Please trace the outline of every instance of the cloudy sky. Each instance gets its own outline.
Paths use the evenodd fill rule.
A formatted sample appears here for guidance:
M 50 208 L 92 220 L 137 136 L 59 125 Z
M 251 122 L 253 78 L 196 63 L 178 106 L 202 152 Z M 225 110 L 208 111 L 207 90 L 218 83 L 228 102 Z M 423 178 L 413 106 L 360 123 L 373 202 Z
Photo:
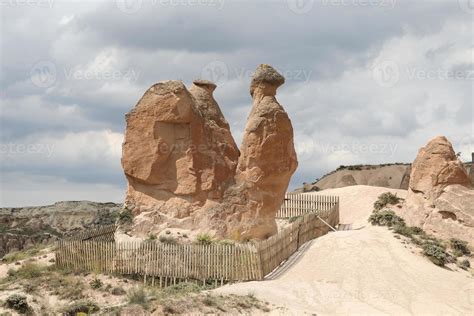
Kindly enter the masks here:
M 215 81 L 218 85 L 215 95 L 239 143 L 251 103 L 249 84 L 251 73 L 259 63 L 271 64 L 287 77 L 286 84 L 279 89 L 277 97 L 288 112 L 293 122 L 300 165 L 292 180 L 292 187 L 311 181 L 342 164 L 412 162 L 419 148 L 436 135 L 446 135 L 466 162 L 474 149 L 473 106 L 474 2 L 470 0 L 302 0 L 244 1 L 218 0 L 128 0 L 106 1 L 0 0 L 1 18 L 1 86 L 0 103 L 1 127 L 0 206 L 42 205 L 61 200 L 123 201 L 126 184 L 120 164 L 124 117 L 150 85 L 161 80 L 182 79 L 188 86 L 193 79 L 201 77 Z

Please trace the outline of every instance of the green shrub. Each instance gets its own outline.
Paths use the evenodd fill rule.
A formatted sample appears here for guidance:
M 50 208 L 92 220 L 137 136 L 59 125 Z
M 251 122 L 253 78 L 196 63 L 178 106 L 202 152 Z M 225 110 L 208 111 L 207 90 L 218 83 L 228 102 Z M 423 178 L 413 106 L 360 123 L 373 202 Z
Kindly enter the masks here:
M 155 234 L 149 234 L 148 236 L 148 240 L 156 240 L 157 238 Z
M 401 226 L 405 226 L 405 223 L 403 219 L 395 214 L 393 211 L 389 210 L 384 210 L 382 211 L 375 212 L 369 217 L 369 221 L 372 225 L 385 226 L 391 227 L 396 225 Z
M 379 196 L 377 200 L 374 204 L 374 208 L 377 212 L 378 211 L 382 209 L 386 206 L 390 204 L 391 205 L 395 205 L 399 203 L 401 199 L 394 194 L 393 194 L 389 192 L 385 192 Z
M 469 260 L 465 259 L 461 261 L 459 261 L 457 262 L 457 266 L 465 270 L 468 270 L 466 269 L 470 268 L 470 264 Z
M 132 223 L 133 221 L 133 215 L 130 210 L 126 209 L 125 209 L 121 211 L 118 216 L 119 220 L 119 223 L 123 224 Z
M 100 310 L 100 309 L 96 303 L 92 301 L 88 300 L 81 300 L 69 305 L 63 309 L 63 313 L 62 314 L 66 316 L 75 316 L 82 313 L 89 314 L 91 314 Z
M 17 270 L 16 271 L 12 269 L 7 272 L 10 277 L 24 279 L 30 279 L 40 277 L 46 269 L 46 267 L 30 262 L 28 262 L 23 265 Z
M 163 243 L 170 244 L 177 244 L 177 242 L 176 238 L 175 238 L 171 236 L 168 236 L 162 235 L 159 237 L 159 241 Z
M 469 248 L 468 247 L 468 242 L 458 239 L 455 238 L 451 238 L 450 241 L 450 245 L 453 250 L 464 255 L 469 255 L 471 252 Z
M 422 229 L 418 227 L 414 226 L 407 226 L 403 223 L 404 224 L 398 224 L 394 225 L 393 231 L 398 234 L 408 237 L 413 237 L 413 235 L 420 235 L 423 233 L 424 233 Z
M 101 280 L 97 278 L 94 278 L 90 283 L 91 288 L 93 289 L 97 289 L 101 288 L 103 284 Z
M 142 287 L 137 287 L 129 290 L 127 294 L 129 303 L 132 304 L 137 304 L 145 307 L 148 302 L 148 300 L 145 289 Z
M 41 253 L 40 252 L 42 247 L 45 247 L 43 246 L 34 246 L 34 247 L 18 251 L 11 252 L 3 256 L 2 261 L 2 262 L 9 263 L 19 261 L 28 258 L 36 256 Z
M 447 261 L 449 256 L 446 252 L 444 248 L 439 246 L 439 245 L 427 243 L 423 245 L 423 254 L 429 258 L 433 263 L 439 266 L 444 266 Z
M 197 240 L 198 244 L 205 245 L 210 245 L 213 241 L 211 236 L 207 234 L 200 234 L 197 236 Z
M 206 288 L 205 286 L 201 286 L 194 283 L 186 282 L 182 282 L 177 284 L 169 286 L 163 289 L 163 293 L 167 295 L 179 295 L 191 293 L 197 293 Z
M 293 223 L 294 222 L 303 216 L 292 216 L 294 217 L 290 217 L 288 220 L 289 223 Z
M 29 310 L 29 305 L 28 305 L 26 296 L 18 294 L 13 294 L 6 299 L 6 304 L 8 308 L 18 311 L 20 313 L 27 313 Z

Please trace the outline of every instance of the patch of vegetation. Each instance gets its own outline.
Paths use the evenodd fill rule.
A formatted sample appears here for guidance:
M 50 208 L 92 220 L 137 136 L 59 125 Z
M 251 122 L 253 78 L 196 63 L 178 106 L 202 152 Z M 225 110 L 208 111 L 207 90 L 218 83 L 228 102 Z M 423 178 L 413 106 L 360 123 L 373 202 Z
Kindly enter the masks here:
M 93 289 L 97 289 L 101 288 L 103 284 L 101 280 L 97 277 L 93 279 L 90 283 L 91 288 Z
M 127 209 L 123 209 L 118 215 L 118 220 L 120 224 L 129 224 L 133 222 L 133 215 L 131 211 Z
M 290 217 L 288 220 L 289 223 L 293 223 L 294 222 L 303 216 L 292 216 L 294 217 Z
M 175 238 L 171 236 L 168 236 L 162 235 L 159 237 L 159 241 L 163 243 L 170 244 L 177 244 L 177 242 L 176 238 Z
M 83 300 L 75 302 L 74 303 L 65 307 L 62 311 L 62 315 L 69 316 L 83 315 L 87 315 L 91 314 L 100 310 L 99 306 L 94 302 L 90 300 Z
M 135 304 L 140 305 L 144 307 L 146 307 L 148 303 L 148 299 L 147 294 L 144 287 L 137 287 L 129 290 L 127 294 L 128 298 L 128 302 L 131 304 Z
M 224 240 L 219 240 L 219 243 L 225 245 L 234 245 L 235 243 L 235 241 L 228 239 L 222 239 Z
M 465 259 L 457 262 L 457 266 L 461 268 L 461 269 L 468 270 L 466 269 L 470 268 L 470 264 L 469 260 Z
M 381 210 L 383 211 L 378 211 L 373 213 L 369 218 L 369 222 L 373 225 L 382 226 L 386 226 L 390 227 L 395 226 L 405 226 L 405 223 L 403 219 L 395 214 L 393 211 L 389 210 Z
M 14 279 L 29 279 L 36 278 L 40 277 L 47 268 L 48 267 L 44 266 L 31 262 L 26 262 L 26 263 L 16 270 L 12 269 L 8 270 L 8 277 Z
M 28 312 L 30 308 L 29 307 L 26 296 L 19 294 L 14 294 L 9 296 L 6 300 L 6 305 L 7 307 L 16 311 L 23 314 Z
M 148 240 L 156 240 L 157 238 L 158 237 L 154 234 L 149 234 L 148 236 Z
M 378 198 L 376 202 L 374 202 L 374 208 L 377 212 L 378 211 L 382 209 L 388 205 L 394 205 L 398 204 L 401 200 L 397 195 L 393 194 L 390 192 L 386 192 L 381 194 Z
M 213 241 L 211 236 L 208 234 L 202 233 L 204 234 L 199 234 L 196 239 L 198 244 L 204 245 L 208 245 L 212 244 Z
M 32 248 L 26 249 L 24 250 L 11 252 L 3 256 L 4 257 L 0 260 L 5 263 L 9 263 L 16 262 L 22 260 L 39 255 L 42 248 L 38 247 L 34 247 Z
M 126 291 L 121 287 L 115 287 L 111 290 L 111 294 L 114 295 L 118 296 L 125 295 L 126 293 Z
M 162 290 L 162 295 L 167 296 L 172 295 L 170 296 L 182 295 L 192 293 L 196 293 L 209 288 L 206 286 L 201 286 L 194 283 L 186 282 L 183 282 L 173 285 L 167 287 Z
M 445 250 L 444 248 L 439 246 L 439 245 L 427 243 L 423 245 L 423 254 L 429 258 L 433 263 L 439 266 L 444 266 L 448 259 L 449 255 Z
M 453 250 L 454 251 L 461 254 L 462 255 L 469 255 L 471 252 L 468 246 L 468 243 L 469 242 L 454 238 L 451 238 L 450 241 L 450 245 Z
M 413 235 L 420 235 L 424 233 L 424 232 L 421 228 L 414 226 L 407 226 L 403 224 L 398 224 L 393 227 L 393 231 L 398 234 L 408 237 L 413 237 Z

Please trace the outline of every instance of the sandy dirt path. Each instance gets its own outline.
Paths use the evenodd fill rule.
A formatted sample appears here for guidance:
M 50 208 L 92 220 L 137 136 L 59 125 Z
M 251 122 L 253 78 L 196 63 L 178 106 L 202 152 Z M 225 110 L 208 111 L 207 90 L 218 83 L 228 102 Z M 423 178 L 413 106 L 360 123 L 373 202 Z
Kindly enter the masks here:
M 412 252 L 386 228 L 367 225 L 367 218 L 372 211 L 372 205 L 379 194 L 387 191 L 398 192 L 402 198 L 406 191 L 364 186 L 357 186 L 324 191 L 317 194 L 332 194 L 341 196 L 341 223 L 354 223 L 364 229 L 332 233 L 313 241 L 304 254 L 290 269 L 274 280 L 242 283 L 222 287 L 214 292 L 225 294 L 235 293 L 244 295 L 252 293 L 257 297 L 286 308 L 285 314 L 299 315 L 303 313 L 323 315 L 473 315 L 474 305 L 474 280 L 471 276 L 435 266 L 425 258 Z

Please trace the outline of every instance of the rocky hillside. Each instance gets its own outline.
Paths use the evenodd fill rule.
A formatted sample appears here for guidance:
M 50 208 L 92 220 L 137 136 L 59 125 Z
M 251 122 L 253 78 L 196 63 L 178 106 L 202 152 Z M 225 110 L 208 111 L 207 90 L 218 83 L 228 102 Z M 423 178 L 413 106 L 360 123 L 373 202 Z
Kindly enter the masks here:
M 36 207 L 10 208 L 0 208 L 0 257 L 13 250 L 20 250 L 34 243 L 47 243 L 62 236 L 71 234 L 84 229 L 113 224 L 123 205 L 112 203 L 101 203 L 85 201 L 69 201 L 67 202 L 58 202 L 53 205 Z
M 337 169 L 327 174 L 311 183 L 304 183 L 302 187 L 297 188 L 294 192 L 297 193 L 317 191 L 329 189 L 338 188 L 355 185 L 365 185 L 383 187 L 394 189 L 408 189 L 408 185 L 410 180 L 411 164 L 407 163 L 393 163 L 395 164 L 365 165 L 341 166 Z M 473 162 L 464 163 L 465 167 L 469 173 Z M 474 185 L 474 175 L 472 179 Z

